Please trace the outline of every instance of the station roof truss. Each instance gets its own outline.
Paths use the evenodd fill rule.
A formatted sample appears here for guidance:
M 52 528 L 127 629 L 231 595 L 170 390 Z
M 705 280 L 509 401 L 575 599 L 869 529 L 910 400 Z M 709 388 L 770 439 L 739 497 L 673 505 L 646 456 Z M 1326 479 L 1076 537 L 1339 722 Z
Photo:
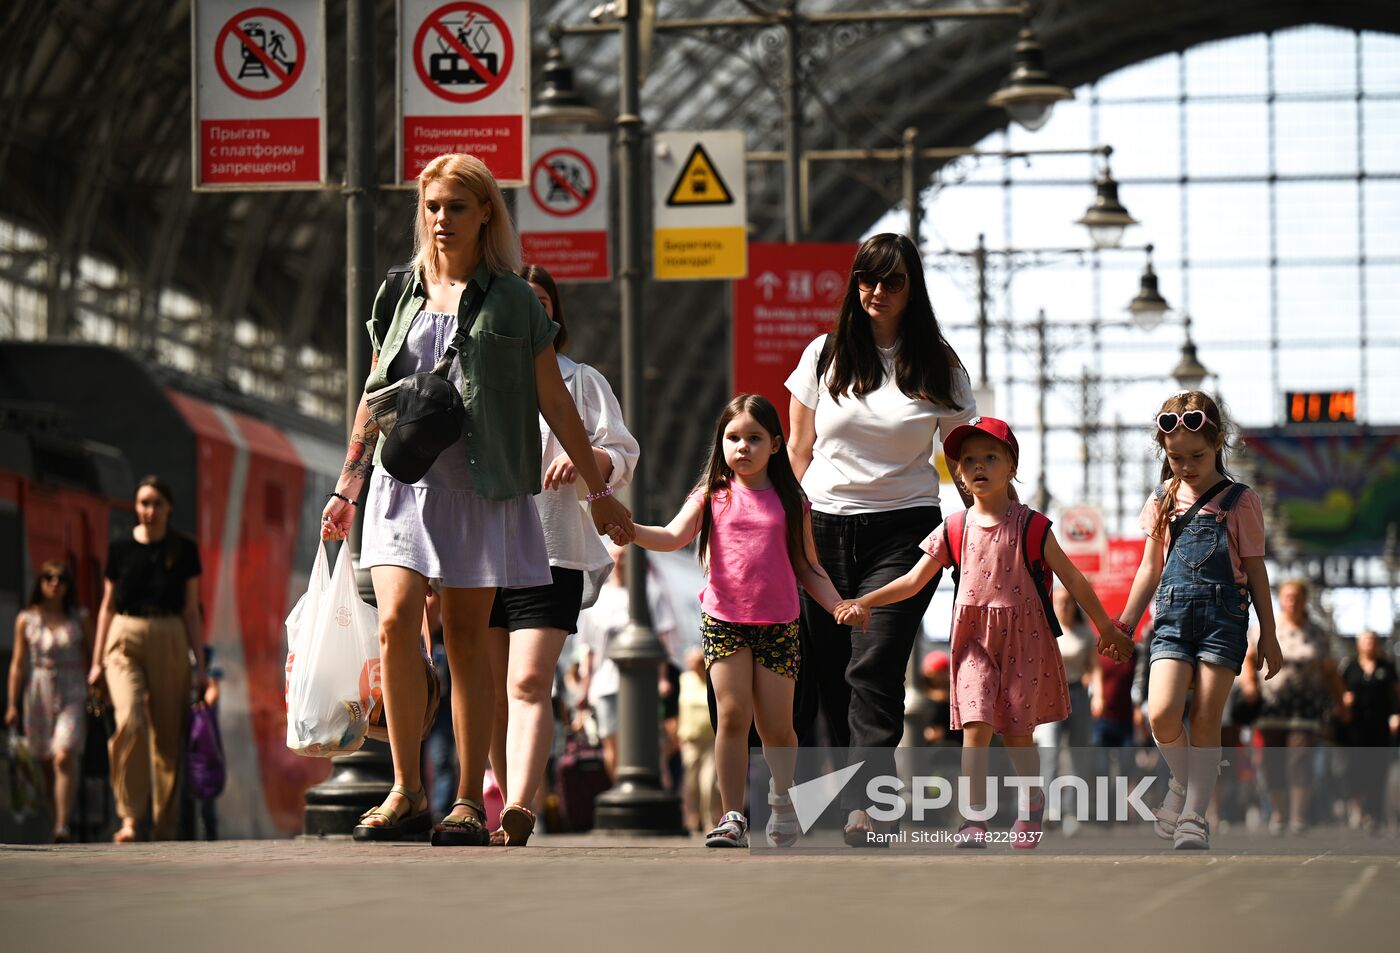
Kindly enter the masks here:
M 0 9 L 0 281 L 26 289 L 43 314 L 42 338 L 89 338 L 94 314 L 112 342 L 155 357 L 182 352 L 200 375 L 334 417 L 343 405 L 345 335 L 344 202 L 339 190 L 257 193 L 191 192 L 190 3 L 186 0 L 14 0 Z M 985 106 L 1008 70 L 1017 24 L 1008 18 L 919 25 L 806 27 L 800 64 L 804 148 L 898 148 L 904 128 L 917 126 L 921 145 L 971 145 L 1008 123 L 1005 113 Z M 1043 0 L 1033 21 L 1057 81 L 1073 88 L 1139 61 L 1219 39 L 1312 23 L 1400 33 L 1400 3 L 1377 0 Z M 646 330 L 648 431 L 640 437 L 653 459 L 690 462 L 652 477 L 659 509 L 674 505 L 695 473 L 714 414 L 725 401 L 728 290 L 717 282 L 651 287 Z M 658 33 L 641 101 L 648 129 L 746 129 L 749 150 L 782 149 L 782 29 Z M 853 240 L 899 201 L 899 168 L 820 163 L 810 170 L 811 241 Z M 567 286 L 574 356 L 618 377 L 617 289 L 602 284 Z M 561 40 L 580 92 L 607 114 L 616 111 L 618 45 L 615 36 L 566 37 Z M 388 184 L 394 171 L 394 2 L 375 4 L 378 179 Z M 327 25 L 328 173 L 334 183 L 345 173 L 345 21 L 331 2 Z M 408 257 L 413 192 L 384 188 L 376 198 L 377 266 Z M 780 240 L 783 228 L 781 164 L 749 165 L 750 237 Z M 659 5 L 663 18 L 734 16 L 777 11 L 780 0 L 668 0 Z M 534 82 L 539 85 L 550 22 L 580 23 L 589 5 L 570 0 L 538 0 L 533 6 Z M 801 12 L 974 5 L 978 1 L 800 0 Z M 0 336 L 15 335 L 11 302 L 0 294 Z M 168 313 L 172 294 L 188 304 L 182 315 Z

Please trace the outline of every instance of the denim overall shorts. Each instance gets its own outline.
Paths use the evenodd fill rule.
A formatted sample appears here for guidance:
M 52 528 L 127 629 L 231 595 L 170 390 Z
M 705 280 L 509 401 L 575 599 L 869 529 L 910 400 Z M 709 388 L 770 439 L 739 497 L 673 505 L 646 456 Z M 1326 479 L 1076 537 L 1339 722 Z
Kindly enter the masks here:
M 1150 663 L 1164 657 L 1194 663 L 1199 660 L 1231 669 L 1238 676 L 1246 654 L 1250 596 L 1248 588 L 1236 583 L 1230 556 L 1226 517 L 1248 486 L 1236 482 L 1224 492 L 1219 514 L 1199 513 L 1184 525 L 1173 526 L 1178 538 L 1169 550 L 1155 598 L 1154 633 L 1150 653 Z M 1155 495 L 1159 503 L 1164 496 L 1164 487 L 1158 486 Z

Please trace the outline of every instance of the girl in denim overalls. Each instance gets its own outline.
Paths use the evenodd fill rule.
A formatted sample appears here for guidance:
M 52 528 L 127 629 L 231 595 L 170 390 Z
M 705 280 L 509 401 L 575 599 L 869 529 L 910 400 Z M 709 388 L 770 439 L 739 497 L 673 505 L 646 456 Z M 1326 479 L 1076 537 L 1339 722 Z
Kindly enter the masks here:
M 1154 739 L 1171 772 L 1168 792 L 1156 814 L 1155 830 L 1178 849 L 1208 849 L 1210 833 L 1204 815 L 1212 796 L 1218 773 L 1222 713 L 1232 684 L 1243 664 L 1247 650 L 1248 608 L 1252 598 L 1259 621 L 1258 657 L 1271 679 L 1281 664 L 1264 555 L 1264 527 L 1260 499 L 1248 486 L 1231 481 L 1225 469 L 1226 424 L 1218 404 L 1201 391 L 1182 392 L 1167 400 L 1157 415 L 1155 440 L 1164 453 L 1161 482 L 1143 508 L 1140 525 L 1149 538 L 1119 627 L 1132 633 L 1155 591 L 1153 638 L 1149 663 L 1148 713 Z M 1183 720 L 1188 693 L 1193 693 L 1188 732 Z

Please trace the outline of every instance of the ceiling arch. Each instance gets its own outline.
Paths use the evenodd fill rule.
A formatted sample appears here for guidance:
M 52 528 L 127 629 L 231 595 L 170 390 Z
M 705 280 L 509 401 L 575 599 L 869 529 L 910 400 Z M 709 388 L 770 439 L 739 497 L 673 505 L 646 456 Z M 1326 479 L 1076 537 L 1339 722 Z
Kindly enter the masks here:
M 293 326 L 313 348 L 333 358 L 343 352 L 346 321 L 343 283 L 333 278 L 343 258 L 344 209 L 338 189 L 303 193 L 189 194 L 189 0 L 14 0 L 0 9 L 0 215 L 44 236 L 51 277 L 89 253 L 122 266 L 144 314 L 163 286 L 174 285 L 199 298 L 210 315 L 232 297 L 229 283 L 249 274 L 254 289 L 242 298 L 247 317 L 274 331 Z M 984 105 L 1008 68 L 1015 23 L 985 19 L 924 26 L 804 31 L 803 143 L 809 148 L 896 146 L 905 126 L 916 126 L 925 145 L 973 144 L 1006 123 L 1004 115 Z M 1079 86 L 1132 63 L 1213 40 L 1310 23 L 1400 33 L 1400 3 L 1384 0 L 1044 0 L 1034 22 L 1059 82 Z M 647 297 L 647 399 L 654 410 L 642 439 L 652 459 L 679 462 L 653 477 L 658 509 L 672 505 L 691 479 L 712 418 L 726 397 L 728 287 L 714 282 L 652 285 Z M 781 149 L 778 30 L 752 35 L 716 30 L 701 38 L 658 35 L 651 73 L 642 93 L 648 128 L 744 128 L 750 149 Z M 813 240 L 850 240 L 891 207 L 896 171 L 828 166 L 814 166 L 810 191 Z M 577 355 L 616 375 L 618 298 L 612 286 L 576 285 L 567 289 Z M 377 172 L 382 183 L 392 179 L 395 4 L 381 0 L 376 5 Z M 581 87 L 600 107 L 616 100 L 616 38 L 569 38 L 563 44 Z M 328 17 L 329 174 L 338 180 L 344 169 L 344 21 Z M 404 258 L 412 209 L 411 193 L 385 189 L 376 199 L 377 265 Z M 781 176 L 775 168 L 753 168 L 750 178 L 751 233 L 756 240 L 782 237 Z M 777 8 L 778 0 L 668 0 L 660 6 L 665 17 L 721 16 Z M 542 64 L 550 21 L 579 22 L 584 6 L 573 0 L 535 0 L 534 59 Z M 869 10 L 870 0 L 801 0 L 800 10 Z M 36 253 L 12 254 L 0 278 L 20 278 Z M 53 281 L 50 306 L 63 308 L 67 285 Z M 912 5 L 882 0 L 881 9 Z M 288 319 L 289 301 L 303 311 Z

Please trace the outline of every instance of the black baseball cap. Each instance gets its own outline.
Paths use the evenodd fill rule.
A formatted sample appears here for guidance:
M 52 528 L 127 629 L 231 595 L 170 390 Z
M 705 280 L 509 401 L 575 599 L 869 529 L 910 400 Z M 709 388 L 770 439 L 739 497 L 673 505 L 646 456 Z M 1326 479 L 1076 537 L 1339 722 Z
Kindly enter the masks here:
M 449 381 L 438 375 L 424 372 L 413 375 L 400 383 L 396 406 L 396 423 L 386 439 L 381 455 L 381 466 L 400 483 L 413 484 L 422 479 L 442 452 L 460 438 L 465 420 L 465 411 L 460 394 Z

